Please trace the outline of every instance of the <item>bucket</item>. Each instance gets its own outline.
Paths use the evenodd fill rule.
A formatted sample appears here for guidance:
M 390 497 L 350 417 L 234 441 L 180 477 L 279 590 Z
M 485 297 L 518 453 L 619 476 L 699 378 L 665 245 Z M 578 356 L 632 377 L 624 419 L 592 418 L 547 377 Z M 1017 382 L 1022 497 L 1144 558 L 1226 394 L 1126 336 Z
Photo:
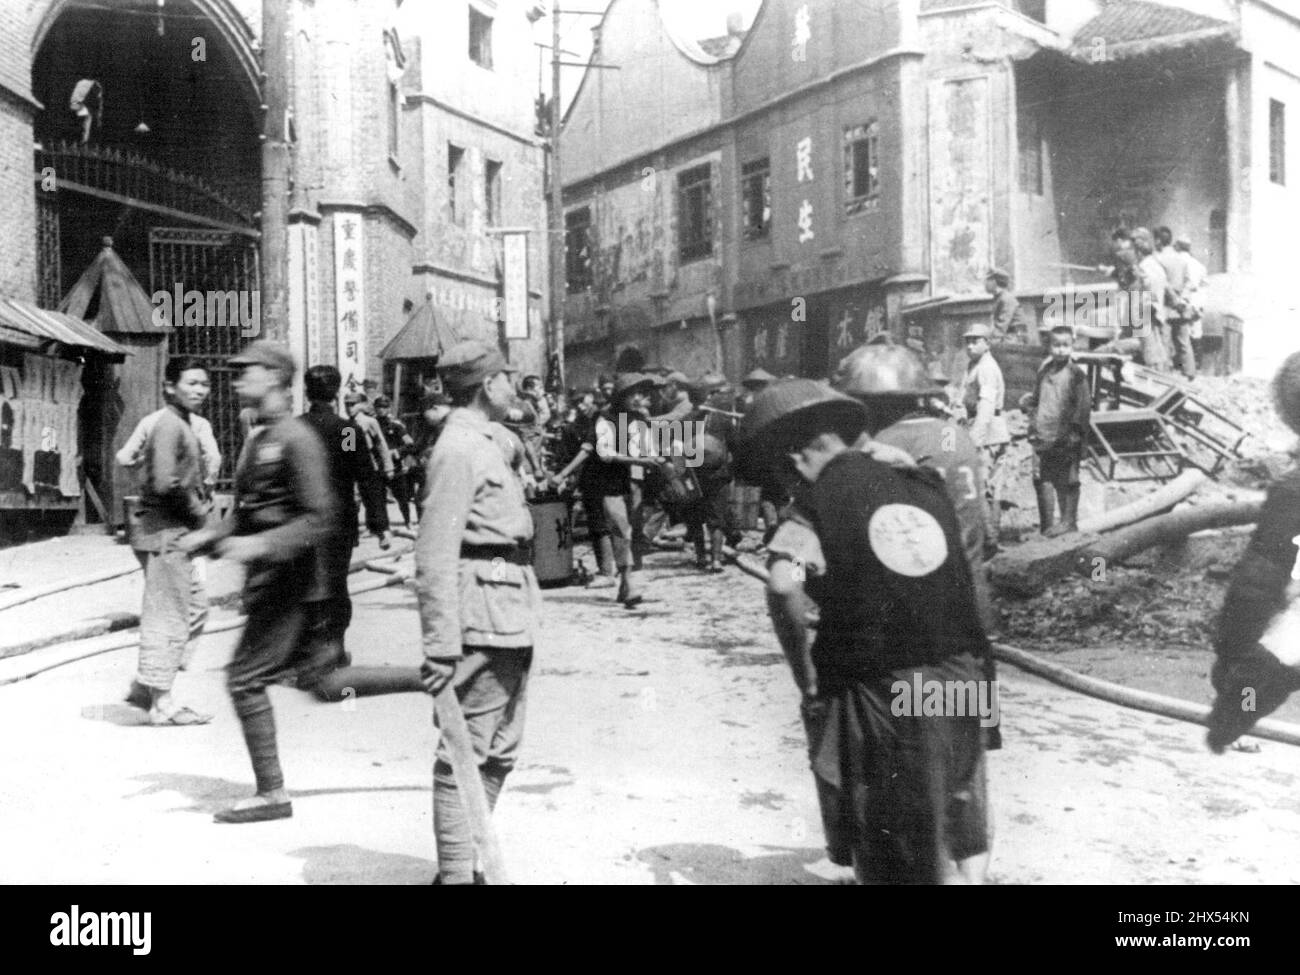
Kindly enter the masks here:
M 540 584 L 566 584 L 574 573 L 572 518 L 569 501 L 557 499 L 532 501 L 529 506 L 534 525 L 533 548 L 533 568 Z

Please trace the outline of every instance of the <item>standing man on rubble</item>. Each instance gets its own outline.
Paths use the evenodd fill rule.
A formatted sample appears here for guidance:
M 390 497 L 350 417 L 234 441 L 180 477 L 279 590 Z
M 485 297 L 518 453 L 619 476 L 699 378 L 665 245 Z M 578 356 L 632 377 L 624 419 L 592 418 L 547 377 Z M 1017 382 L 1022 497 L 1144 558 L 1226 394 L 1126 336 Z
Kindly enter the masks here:
M 421 519 L 416 547 L 416 586 L 423 639 L 423 678 L 427 691 L 435 696 L 450 682 L 463 709 L 490 807 L 494 807 L 506 777 L 515 764 L 523 734 L 527 688 L 541 597 L 531 561 L 533 523 L 521 484 L 508 463 L 508 433 L 500 424 L 515 402 L 511 368 L 495 348 L 469 340 L 447 349 L 437 368 L 453 406 L 429 460 L 426 488 L 436 513 Z M 440 741 L 433 776 L 434 829 L 441 885 L 467 885 L 480 882 L 474 870 L 475 853 L 469 821 L 452 769 L 450 750 Z
M 966 418 L 965 425 L 972 441 L 979 450 L 986 511 L 985 555 L 987 559 L 997 552 L 1000 535 L 1001 503 L 1000 464 L 1011 438 L 1004 416 L 1005 381 L 1001 370 L 991 352 L 989 342 L 991 331 L 988 325 L 975 324 L 963 335 L 968 362 L 961 389 Z

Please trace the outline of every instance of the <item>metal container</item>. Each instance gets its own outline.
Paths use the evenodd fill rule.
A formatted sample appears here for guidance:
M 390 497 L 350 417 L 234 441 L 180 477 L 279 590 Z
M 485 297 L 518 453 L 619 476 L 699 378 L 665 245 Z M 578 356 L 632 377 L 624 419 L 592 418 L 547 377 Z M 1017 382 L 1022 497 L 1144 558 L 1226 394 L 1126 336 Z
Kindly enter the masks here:
M 540 584 L 564 584 L 570 581 L 574 571 L 572 515 L 569 501 L 552 498 L 535 500 L 529 504 L 534 526 L 533 549 L 533 568 Z

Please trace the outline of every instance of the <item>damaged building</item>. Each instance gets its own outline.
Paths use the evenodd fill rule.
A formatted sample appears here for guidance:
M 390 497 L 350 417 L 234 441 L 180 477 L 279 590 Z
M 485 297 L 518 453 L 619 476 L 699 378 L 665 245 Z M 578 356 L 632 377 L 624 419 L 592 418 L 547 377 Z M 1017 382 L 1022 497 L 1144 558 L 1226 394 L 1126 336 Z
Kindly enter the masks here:
M 207 408 L 225 457 L 217 486 L 229 485 L 241 438 L 230 357 L 255 337 L 287 342 L 300 362 L 337 364 L 348 388 L 408 394 L 400 409 L 418 410 L 418 371 L 402 376 L 382 354 L 402 332 L 402 349 L 424 364 L 457 339 L 476 337 L 499 345 L 512 361 L 532 372 L 544 368 L 546 271 L 545 145 L 535 132 L 532 28 L 541 7 L 519 0 L 277 0 L 274 7 L 246 0 L 0 0 L 0 190 L 7 201 L 0 239 L 0 296 L 41 309 L 59 309 L 71 298 L 79 316 L 129 339 L 128 365 L 88 368 L 83 378 L 99 407 L 83 420 L 79 445 L 85 472 L 112 521 L 121 517 L 122 478 L 114 479 L 112 456 L 141 416 L 160 405 L 161 368 L 168 354 L 199 355 L 211 370 L 212 394 Z M 525 293 L 508 332 L 503 321 L 504 262 L 501 227 L 528 232 L 515 282 Z M 228 321 L 204 320 L 211 307 L 247 312 Z M 284 43 L 265 43 L 269 23 Z
M 1296 345 L 1289 325 L 1296 303 L 1282 270 L 1286 230 L 1299 215 L 1286 119 L 1300 101 L 1300 16 L 1266 0 L 984 0 L 764 0 L 751 25 L 733 17 L 728 36 L 701 40 L 683 36 L 651 0 L 612 0 L 596 34 L 599 61 L 619 70 L 589 70 L 565 118 L 563 166 L 566 239 L 566 344 L 571 382 L 588 383 L 633 345 L 649 359 L 694 372 L 720 367 L 733 378 L 758 365 L 778 374 L 826 375 L 845 352 L 885 330 L 957 368 L 963 324 L 990 316 L 983 278 L 992 266 L 1009 270 L 1020 298 L 1042 318 L 1044 310 L 1116 287 L 1104 270 L 1113 228 L 1166 225 L 1187 238 L 1211 275 L 1203 352 L 1212 370 L 1266 373 Z

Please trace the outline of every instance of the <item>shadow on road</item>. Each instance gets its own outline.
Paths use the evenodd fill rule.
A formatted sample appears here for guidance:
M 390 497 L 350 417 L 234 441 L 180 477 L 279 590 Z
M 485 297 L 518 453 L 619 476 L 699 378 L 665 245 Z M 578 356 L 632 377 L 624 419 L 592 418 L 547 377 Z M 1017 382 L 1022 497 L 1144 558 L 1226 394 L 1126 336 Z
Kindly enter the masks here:
M 708 885 L 773 885 L 777 884 L 832 885 L 828 881 L 805 870 L 805 866 L 819 861 L 825 854 L 819 849 L 787 849 L 768 855 L 747 857 L 737 850 L 716 844 L 673 844 L 646 848 L 638 853 L 638 859 L 653 871 L 656 884 L 667 885 L 686 883 Z
M 382 852 L 363 848 L 352 844 L 341 844 L 334 846 L 306 847 L 291 851 L 288 855 L 304 859 L 303 878 L 306 884 L 356 884 L 361 883 L 427 885 L 432 881 L 437 869 L 434 861 L 408 855 Z
M 219 778 L 178 773 L 153 773 L 145 776 L 136 776 L 135 781 L 146 783 L 142 790 L 124 797 L 129 799 L 161 792 L 174 792 L 190 800 L 192 804 L 172 811 L 212 813 L 225 808 L 235 801 L 249 796 L 253 790 L 251 782 L 236 782 Z M 428 792 L 429 785 L 369 786 L 290 790 L 290 799 L 294 801 L 321 796 L 394 792 Z

